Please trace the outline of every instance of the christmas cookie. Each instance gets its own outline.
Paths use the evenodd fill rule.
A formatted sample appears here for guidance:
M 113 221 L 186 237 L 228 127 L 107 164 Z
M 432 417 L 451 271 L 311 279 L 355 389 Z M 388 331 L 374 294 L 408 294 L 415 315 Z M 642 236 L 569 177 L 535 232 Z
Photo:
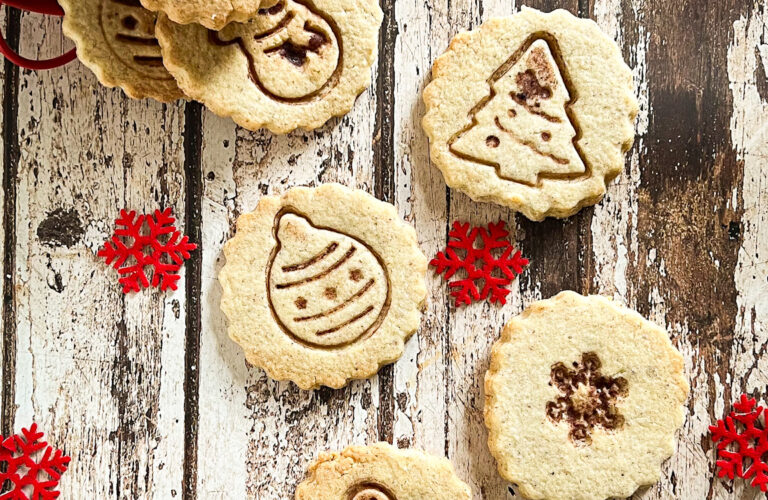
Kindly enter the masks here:
M 138 0 L 59 0 L 65 14 L 63 25 L 63 32 L 75 42 L 79 59 L 94 72 L 101 83 L 109 87 L 121 87 L 129 97 L 139 99 L 150 97 L 166 103 L 184 97 L 175 81 L 163 65 L 159 43 L 155 36 L 156 15 L 142 7 Z
M 220 30 L 229 23 L 235 21 L 246 22 L 256 15 L 262 2 L 258 0 L 140 0 L 144 7 L 153 11 L 162 11 L 172 20 L 177 23 L 184 24 L 197 23 L 214 30 Z M 274 3 L 274 0 L 267 0 L 262 3 Z
M 326 453 L 321 455 L 315 463 L 310 466 L 308 477 L 297 488 L 295 500 L 471 500 L 470 488 L 457 477 L 450 462 L 443 458 L 438 458 L 417 450 L 401 450 L 383 442 L 370 446 L 350 447 L 339 453 Z
M 580 19 L 561 9 L 547 14 L 524 7 L 521 12 L 510 17 L 489 20 L 477 30 L 456 35 L 445 53 L 436 60 L 432 69 L 433 79 L 423 94 L 427 110 L 422 124 L 430 140 L 431 159 L 442 172 L 448 185 L 464 192 L 477 201 L 490 201 L 513 208 L 534 221 L 548 216 L 566 217 L 602 199 L 608 181 L 620 173 L 624 164 L 624 154 L 631 146 L 634 136 L 633 122 L 639 108 L 633 93 L 632 75 L 615 43 L 590 20 Z
M 221 307 L 229 319 L 229 336 L 243 347 L 248 360 L 278 380 L 291 380 L 305 390 L 322 385 L 339 388 L 349 380 L 369 377 L 383 365 L 397 360 L 402 354 L 404 341 L 417 329 L 426 295 L 425 276 L 428 263 L 418 247 L 415 231 L 400 220 L 393 206 L 377 200 L 363 192 L 330 183 L 317 188 L 293 188 L 281 197 L 271 196 L 262 199 L 254 212 L 238 218 L 237 235 L 226 244 L 224 251 L 227 261 L 219 276 L 223 291 Z
M 210 31 L 199 25 L 178 25 L 161 15 L 158 25 L 158 35 L 167 67 L 188 95 L 202 102 L 218 115 L 231 117 L 243 127 L 253 130 L 265 127 L 277 133 L 285 133 L 299 127 L 310 130 L 319 127 L 332 117 L 342 115 L 350 110 L 356 98 L 370 83 L 370 68 L 376 57 L 382 12 L 375 0 L 318 0 L 312 3 L 305 3 L 295 0 L 280 0 L 270 7 L 263 9 L 248 23 L 232 23 L 219 32 Z
M 485 421 L 489 431 L 489 446 L 503 478 L 518 484 L 523 495 L 531 499 L 599 499 L 630 496 L 639 486 L 655 483 L 659 478 L 661 463 L 674 452 L 675 432 L 683 423 L 685 402 L 689 388 L 684 376 L 682 356 L 672 345 L 665 330 L 609 299 L 597 296 L 585 297 L 573 292 L 562 292 L 553 298 L 535 303 L 507 324 L 492 351 L 491 364 L 485 379 L 486 400 Z

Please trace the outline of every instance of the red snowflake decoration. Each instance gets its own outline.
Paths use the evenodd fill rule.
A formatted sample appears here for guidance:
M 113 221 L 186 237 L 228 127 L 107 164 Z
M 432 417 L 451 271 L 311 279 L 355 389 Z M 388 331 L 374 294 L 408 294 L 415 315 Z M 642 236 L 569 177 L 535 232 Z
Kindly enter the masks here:
M 464 270 L 468 277 L 450 282 L 451 294 L 455 299 L 455 305 L 469 304 L 473 301 L 489 299 L 493 303 L 506 304 L 505 296 L 511 292 L 506 288 L 519 273 L 528 265 L 529 261 L 521 256 L 521 252 L 515 250 L 506 238 L 509 233 L 505 228 L 505 222 L 490 223 L 487 228 L 474 226 L 470 231 L 470 223 L 462 224 L 456 221 L 449 233 L 449 240 L 445 252 L 441 251 L 429 264 L 435 268 L 436 275 L 444 273 L 444 279 L 449 280 L 458 270 Z M 457 254 L 457 250 L 462 253 L 463 257 Z
M 0 435 L 0 469 L 0 493 L 0 500 L 45 500 L 57 498 L 60 493 L 54 489 L 58 484 L 61 476 L 67 469 L 70 457 L 63 455 L 61 450 L 55 449 L 46 442 L 41 440 L 44 434 L 37 431 L 37 425 L 33 423 L 29 429 L 22 429 L 22 435 L 14 435 L 5 439 Z M 47 475 L 47 480 L 41 479 L 40 475 Z M 32 456 L 38 456 L 40 460 L 35 460 Z M 7 486 L 12 487 L 8 492 Z
M 157 210 L 152 214 L 138 215 L 133 211 L 121 210 L 120 216 L 116 221 L 117 230 L 98 253 L 99 256 L 105 258 L 107 265 L 112 265 L 120 275 L 119 281 L 123 288 L 123 292 L 139 291 L 143 288 L 158 287 L 164 291 L 170 288 L 175 291 L 180 277 L 177 273 L 186 259 L 190 258 L 190 252 L 198 246 L 189 242 L 187 236 L 181 237 L 181 233 L 173 226 L 176 220 L 171 214 L 171 208 L 161 211 Z M 146 272 L 151 267 L 151 282 Z
M 745 479 L 751 479 L 751 486 L 758 487 L 764 492 L 768 491 L 768 465 L 763 460 L 763 456 L 768 450 L 768 431 L 765 426 L 764 407 L 757 404 L 756 400 L 745 395 L 741 395 L 740 399 L 733 404 L 734 410 L 723 420 L 718 420 L 717 424 L 709 427 L 712 439 L 717 445 L 717 454 L 720 459 L 716 462 L 718 478 L 726 476 L 731 480 L 736 476 Z

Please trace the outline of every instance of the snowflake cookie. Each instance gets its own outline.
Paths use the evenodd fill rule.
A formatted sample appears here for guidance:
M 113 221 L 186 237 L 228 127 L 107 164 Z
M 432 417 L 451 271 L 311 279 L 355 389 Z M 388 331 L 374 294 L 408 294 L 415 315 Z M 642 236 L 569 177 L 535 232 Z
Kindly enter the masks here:
M 599 499 L 630 496 L 638 487 L 658 482 L 661 463 L 674 452 L 675 433 L 684 421 L 684 405 L 689 389 L 683 370 L 683 358 L 671 343 L 665 330 L 646 320 L 636 313 L 604 297 L 585 296 L 567 290 L 550 299 L 534 303 L 505 326 L 501 338 L 493 347 L 490 366 L 485 378 L 486 401 L 485 422 L 489 432 L 489 447 L 504 478 L 519 485 L 522 495 L 531 499 Z
M 138 0 L 60 0 L 59 2 L 65 13 L 63 24 L 63 32 L 75 42 L 79 59 L 94 72 L 100 82 L 107 87 L 121 87 L 129 97 L 140 99 L 149 97 L 166 103 L 184 97 L 174 79 L 163 65 L 159 43 L 155 36 L 156 14 L 143 8 Z
M 452 465 L 447 459 L 435 457 L 416 450 L 400 450 L 384 442 L 369 446 L 350 447 L 339 453 L 324 453 L 309 468 L 308 477 L 297 487 L 295 500 L 471 500 L 470 488 L 457 477 Z
M 237 233 L 223 248 L 227 261 L 219 276 L 223 291 L 221 306 L 228 318 L 230 337 L 243 347 L 247 359 L 277 380 L 291 380 L 305 390 L 323 385 L 339 389 L 351 379 L 367 378 L 377 372 L 380 366 L 393 362 L 402 355 L 404 342 L 418 328 L 426 293 L 425 280 L 427 261 L 418 246 L 415 231 L 401 220 L 392 205 L 379 201 L 362 191 L 349 189 L 337 184 L 329 184 L 316 188 L 293 188 L 283 195 L 262 198 L 255 211 L 238 218 Z
M 442 172 L 448 186 L 465 192 L 476 201 L 489 201 L 511 207 L 534 221 L 549 217 L 568 217 L 584 206 L 597 203 L 605 192 L 607 182 L 619 174 L 624 164 L 624 153 L 630 148 L 634 138 L 633 122 L 638 110 L 630 69 L 624 63 L 618 46 L 590 20 L 580 19 L 561 9 L 547 14 L 524 7 L 518 15 L 486 21 L 478 30 L 457 35 L 445 53 L 435 61 L 432 72 L 433 80 L 423 92 L 427 110 L 422 124 L 430 140 L 431 159 Z
M 286 133 L 300 127 L 309 130 L 319 127 L 332 117 L 344 115 L 351 109 L 356 98 L 370 83 L 372 65 L 376 58 L 379 41 L 378 33 L 383 14 L 376 0 L 317 0 L 310 2 L 295 0 L 280 0 L 267 8 L 260 9 L 258 15 L 246 23 L 232 23 L 216 33 L 197 24 L 179 25 L 160 15 L 157 30 L 165 65 L 187 95 L 203 103 L 218 115 L 232 118 L 238 124 L 253 131 L 265 127 L 276 133 Z

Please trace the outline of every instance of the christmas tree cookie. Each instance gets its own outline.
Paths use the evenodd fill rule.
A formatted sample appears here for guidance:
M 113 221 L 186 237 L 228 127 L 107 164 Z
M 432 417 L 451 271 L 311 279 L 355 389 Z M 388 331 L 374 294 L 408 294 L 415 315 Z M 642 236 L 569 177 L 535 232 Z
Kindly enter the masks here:
M 271 196 L 262 198 L 255 211 L 238 218 L 237 235 L 226 244 L 224 251 L 227 261 L 219 276 L 223 291 L 221 307 L 229 319 L 229 336 L 243 347 L 248 360 L 278 380 L 292 380 L 305 390 L 322 385 L 339 388 L 352 379 L 369 377 L 383 365 L 395 361 L 402 353 L 404 341 L 418 328 L 423 304 L 426 298 L 425 277 L 428 262 L 418 247 L 414 230 L 400 220 L 394 207 L 364 193 L 336 185 L 324 185 L 318 188 L 294 188 L 281 197 Z
M 562 292 L 553 298 L 534 303 L 505 326 L 501 338 L 493 347 L 490 367 L 485 378 L 486 401 L 485 422 L 489 432 L 489 447 L 504 478 L 519 485 L 522 494 L 529 499 L 599 499 L 630 496 L 638 487 L 658 482 L 661 463 L 674 452 L 675 432 L 683 423 L 685 402 L 689 389 L 683 370 L 683 358 L 672 345 L 665 330 L 609 299 L 598 296 L 585 297 L 573 292 Z
M 462 190 L 476 200 L 494 202 L 514 208 L 535 221 L 548 216 L 566 217 L 602 198 L 608 182 L 623 169 L 625 152 L 634 140 L 633 122 L 637 111 L 631 75 L 615 43 L 599 30 L 595 22 L 577 18 L 562 10 L 546 14 L 525 7 L 521 12 L 511 17 L 492 19 L 475 31 L 459 34 L 433 66 L 433 80 L 423 92 L 427 111 L 422 123 L 430 139 L 431 159 L 442 171 L 449 186 Z
M 309 476 L 297 487 L 295 500 L 471 500 L 470 488 L 457 477 L 449 460 L 432 456 L 418 450 L 400 450 L 384 442 L 370 446 L 360 446 L 350 447 L 338 453 L 324 453 L 309 468 Z
M 160 47 L 155 35 L 156 14 L 143 8 L 138 0 L 59 0 L 64 11 L 63 32 L 76 43 L 78 58 L 93 71 L 101 83 L 108 87 L 121 87 L 128 96 L 138 99 L 150 97 L 163 102 L 173 101 L 184 96 L 174 79 L 163 66 Z

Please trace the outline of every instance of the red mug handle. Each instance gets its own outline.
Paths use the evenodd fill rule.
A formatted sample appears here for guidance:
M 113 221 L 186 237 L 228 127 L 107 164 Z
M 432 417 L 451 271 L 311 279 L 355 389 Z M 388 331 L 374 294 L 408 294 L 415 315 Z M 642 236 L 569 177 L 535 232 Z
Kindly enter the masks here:
M 9 46 L 0 32 L 0 52 L 3 56 L 14 64 L 21 67 L 34 70 L 44 70 L 62 66 L 70 62 L 76 58 L 76 52 L 75 48 L 60 56 L 51 59 L 43 60 L 35 60 L 22 57 Z M 48 15 L 59 16 L 63 16 L 64 12 L 55 0 L 0 0 L 0 7 L 4 4 L 14 8 Z

